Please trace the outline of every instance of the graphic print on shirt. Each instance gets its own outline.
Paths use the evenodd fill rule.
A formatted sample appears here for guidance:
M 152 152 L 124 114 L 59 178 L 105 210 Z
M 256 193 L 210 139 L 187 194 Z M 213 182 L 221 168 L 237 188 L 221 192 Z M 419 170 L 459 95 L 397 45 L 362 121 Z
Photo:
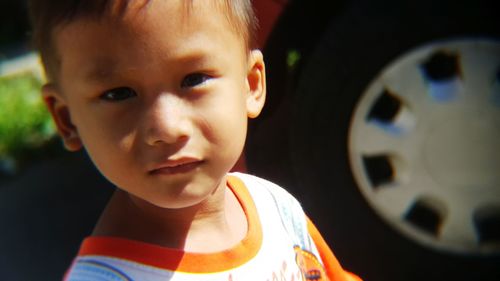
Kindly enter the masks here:
M 128 281 L 134 281 L 120 270 L 110 265 L 100 261 L 86 260 L 80 260 L 73 269 L 72 278 L 76 280 L 105 280 Z
M 315 255 L 307 251 L 302 249 L 298 246 L 294 247 L 296 254 L 296 260 L 297 264 L 301 270 L 302 274 L 302 280 L 311 281 L 327 281 L 329 280 L 323 267 Z
M 268 279 L 265 280 L 267 281 L 298 281 L 302 280 L 301 276 L 301 272 L 298 270 L 293 266 L 288 266 L 287 262 L 283 261 L 282 265 L 280 270 L 278 271 L 273 272 L 271 277 Z

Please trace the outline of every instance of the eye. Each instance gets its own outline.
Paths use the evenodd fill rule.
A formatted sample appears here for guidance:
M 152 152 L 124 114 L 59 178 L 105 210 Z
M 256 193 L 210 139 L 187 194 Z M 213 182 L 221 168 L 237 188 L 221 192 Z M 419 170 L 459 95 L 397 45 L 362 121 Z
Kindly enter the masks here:
M 134 89 L 127 87 L 118 87 L 120 88 L 116 88 L 105 91 L 100 97 L 100 99 L 107 101 L 120 101 L 138 96 Z
M 194 87 L 204 83 L 208 80 L 211 79 L 211 76 L 201 73 L 193 73 L 184 77 L 181 83 L 181 87 L 184 88 Z

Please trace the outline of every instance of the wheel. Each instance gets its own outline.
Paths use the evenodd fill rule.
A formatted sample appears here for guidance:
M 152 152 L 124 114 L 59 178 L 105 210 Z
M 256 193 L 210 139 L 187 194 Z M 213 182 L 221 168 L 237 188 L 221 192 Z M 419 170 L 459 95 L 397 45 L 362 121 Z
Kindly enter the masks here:
M 500 223 L 500 151 L 497 144 L 500 137 L 500 41 L 468 38 L 434 42 L 409 51 L 396 59 L 376 76 L 359 98 L 352 115 L 347 142 L 350 167 L 359 190 L 370 205 L 383 219 L 404 235 L 419 243 L 437 250 L 476 255 L 490 255 L 500 253 L 500 233 L 493 226 Z
M 257 126 L 249 142 L 248 160 L 259 160 L 249 164 L 249 169 L 283 184 L 299 198 L 345 267 L 370 280 L 500 280 L 500 160 L 497 140 L 500 133 L 499 78 L 500 64 L 499 25 L 491 2 L 478 4 L 473 1 L 386 1 L 350 1 L 332 18 L 322 38 L 300 71 L 298 82 L 282 103 L 274 123 Z M 277 139 L 287 136 L 288 145 L 273 142 L 269 127 L 280 128 Z M 279 147 L 277 154 L 259 152 L 272 151 L 271 146 Z M 283 171 L 274 178 L 270 171 Z M 259 168 L 261 162 L 265 170 Z M 265 133 L 267 138 L 258 135 Z

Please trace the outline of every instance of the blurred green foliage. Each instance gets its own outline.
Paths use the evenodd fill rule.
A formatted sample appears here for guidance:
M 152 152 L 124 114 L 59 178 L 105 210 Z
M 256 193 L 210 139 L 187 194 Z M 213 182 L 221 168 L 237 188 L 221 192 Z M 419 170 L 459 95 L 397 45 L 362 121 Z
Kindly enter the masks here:
M 301 59 L 301 55 L 299 51 L 294 49 L 287 51 L 287 63 L 288 67 L 290 70 L 294 69 L 297 64 L 300 60 Z
M 4 77 L 0 77 L 0 158 L 8 158 L 16 160 L 17 158 L 22 157 L 24 152 L 41 146 L 55 135 L 55 128 L 49 114 L 44 105 L 41 97 L 40 90 L 42 82 L 36 77 L 29 73 L 14 76 Z

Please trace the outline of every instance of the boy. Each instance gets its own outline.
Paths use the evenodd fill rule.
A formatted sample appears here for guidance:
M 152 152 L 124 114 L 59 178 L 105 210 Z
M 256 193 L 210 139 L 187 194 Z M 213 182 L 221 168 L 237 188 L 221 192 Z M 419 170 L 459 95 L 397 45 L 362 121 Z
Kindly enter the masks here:
M 101 173 L 118 187 L 99 220 L 91 236 L 85 239 L 77 256 L 65 278 L 71 280 L 346 280 L 357 278 L 343 270 L 312 224 L 308 221 L 299 205 L 288 193 L 267 181 L 244 174 L 227 174 L 242 152 L 246 136 L 247 118 L 258 117 L 265 101 L 265 69 L 261 52 L 252 48 L 252 37 L 256 25 L 250 1 L 246 0 L 128 0 L 58 1 L 32 0 L 31 7 L 36 42 L 40 50 L 49 81 L 43 88 L 43 97 L 53 117 L 67 149 L 75 151 L 84 147 Z

